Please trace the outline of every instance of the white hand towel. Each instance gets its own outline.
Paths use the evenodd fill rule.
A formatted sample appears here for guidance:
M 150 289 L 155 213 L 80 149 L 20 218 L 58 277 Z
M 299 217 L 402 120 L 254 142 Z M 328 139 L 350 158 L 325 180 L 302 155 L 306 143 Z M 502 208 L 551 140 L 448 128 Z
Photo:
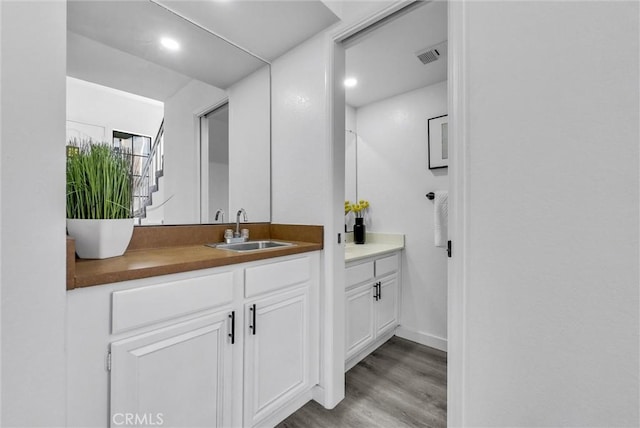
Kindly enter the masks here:
M 446 248 L 448 239 L 448 191 L 435 191 L 434 204 L 434 241 L 436 247 Z

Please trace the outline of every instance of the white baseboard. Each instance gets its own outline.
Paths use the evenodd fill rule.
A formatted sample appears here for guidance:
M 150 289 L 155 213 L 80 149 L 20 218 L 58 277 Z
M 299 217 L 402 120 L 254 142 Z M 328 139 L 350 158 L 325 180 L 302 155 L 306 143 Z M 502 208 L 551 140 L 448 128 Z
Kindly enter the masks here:
M 427 346 L 446 352 L 447 352 L 447 339 L 421 332 L 410 330 L 401 326 L 397 328 L 395 335 L 399 337 Z
M 305 405 L 308 402 L 312 400 L 312 392 L 310 388 L 290 401 L 285 405 L 269 416 L 266 417 L 256 424 L 255 426 L 266 427 L 274 427 Z
M 326 393 L 325 389 L 321 386 L 319 385 L 315 385 L 312 389 L 311 391 L 312 395 L 312 399 L 324 407 L 327 408 L 326 404 Z

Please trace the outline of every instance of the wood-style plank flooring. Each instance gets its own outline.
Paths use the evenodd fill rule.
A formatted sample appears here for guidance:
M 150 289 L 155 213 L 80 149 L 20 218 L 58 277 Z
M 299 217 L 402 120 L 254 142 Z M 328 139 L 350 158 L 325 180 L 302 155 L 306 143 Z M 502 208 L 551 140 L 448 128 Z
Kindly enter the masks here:
M 341 427 L 357 428 L 446 427 L 446 353 L 395 336 L 346 373 L 346 398 L 332 410 L 327 410 L 312 400 L 280 424 L 277 428 L 326 428 Z

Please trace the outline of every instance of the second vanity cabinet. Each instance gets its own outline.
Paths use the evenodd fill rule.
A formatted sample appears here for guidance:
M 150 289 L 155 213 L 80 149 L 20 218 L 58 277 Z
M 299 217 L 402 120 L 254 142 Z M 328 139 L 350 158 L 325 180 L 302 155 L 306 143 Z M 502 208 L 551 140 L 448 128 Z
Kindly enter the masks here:
M 398 323 L 400 260 L 400 251 L 393 253 L 346 263 L 346 289 L 345 293 L 346 327 L 345 367 L 347 371 L 392 336 Z
M 75 290 L 68 294 L 69 426 L 121 426 L 129 422 L 129 426 L 234 427 L 273 426 L 311 398 L 311 390 L 319 381 L 318 354 L 319 340 L 318 313 L 319 252 L 303 254 L 168 276 L 170 282 L 159 277 Z

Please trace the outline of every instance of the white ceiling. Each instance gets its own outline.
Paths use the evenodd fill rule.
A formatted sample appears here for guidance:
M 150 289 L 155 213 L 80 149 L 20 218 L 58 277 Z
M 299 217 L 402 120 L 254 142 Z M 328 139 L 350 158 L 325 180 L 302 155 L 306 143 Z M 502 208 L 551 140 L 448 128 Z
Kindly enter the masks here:
M 225 88 L 264 65 L 261 61 L 187 21 L 178 17 L 164 8 L 148 1 L 72 1 L 68 3 L 67 13 L 68 17 L 67 30 L 113 48 L 220 88 Z M 169 51 L 159 43 L 160 37 L 169 37 L 178 41 L 182 47 L 177 51 Z M 120 65 L 123 69 L 127 67 L 126 63 Z
M 443 1 L 434 1 L 429 3 L 425 3 L 394 19 L 362 37 L 357 43 L 349 47 L 346 52 L 346 76 L 358 78 L 358 85 L 353 88 L 346 88 L 346 103 L 354 107 L 358 107 L 399 94 L 443 81 L 447 79 L 447 55 L 442 55 L 437 61 L 424 65 L 417 58 L 415 53 L 447 40 L 447 3 Z
M 316 33 L 339 20 L 320 0 L 292 1 L 256 1 L 164 0 L 159 4 L 149 1 L 115 0 L 69 0 L 67 8 L 68 51 L 67 75 L 162 101 L 194 78 L 224 90 L 266 64 L 262 60 L 209 33 L 209 30 L 270 61 L 276 58 Z M 159 44 L 160 37 L 170 37 L 180 42 L 181 48 L 178 52 L 168 51 Z M 176 12 L 188 19 L 183 19 L 172 12 Z
M 191 78 L 165 67 L 113 48 L 72 32 L 67 31 L 67 75 L 79 79 L 164 102 L 168 98 L 174 94 L 189 82 Z
M 338 17 L 320 1 L 314 0 L 295 1 L 289 0 L 277 0 L 267 1 L 263 0 L 219 1 L 185 0 L 155 0 L 204 27 L 209 29 L 268 61 L 272 61 L 310 37 L 339 21 Z

